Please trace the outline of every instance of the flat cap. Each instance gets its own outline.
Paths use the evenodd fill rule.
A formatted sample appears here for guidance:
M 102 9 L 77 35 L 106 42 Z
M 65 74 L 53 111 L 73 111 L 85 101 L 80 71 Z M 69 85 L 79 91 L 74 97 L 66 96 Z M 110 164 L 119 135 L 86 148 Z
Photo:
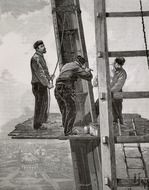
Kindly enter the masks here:
M 123 57 L 116 57 L 115 62 L 122 66 L 123 66 L 125 62 L 125 58 Z
M 83 63 L 84 65 L 86 61 L 85 58 L 79 55 L 76 57 L 76 61 L 77 61 L 83 65 Z
M 36 49 L 37 49 L 39 45 L 44 44 L 42 40 L 39 40 L 35 42 L 33 46 L 35 50 Z

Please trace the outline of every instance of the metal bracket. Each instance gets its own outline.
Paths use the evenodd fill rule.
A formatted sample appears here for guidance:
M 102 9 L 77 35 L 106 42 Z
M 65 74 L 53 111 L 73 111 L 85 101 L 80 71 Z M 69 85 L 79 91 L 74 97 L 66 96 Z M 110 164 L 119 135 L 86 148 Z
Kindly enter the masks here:
M 102 58 L 103 57 L 103 53 L 102 52 L 98 52 L 97 55 L 98 58 Z
M 98 17 L 96 18 L 100 18 L 104 15 L 100 12 L 97 12 L 96 16 Z
M 100 94 L 100 99 L 102 100 L 106 100 L 106 93 L 102 92 Z
M 105 177 L 104 180 L 104 184 L 110 187 L 110 179 L 107 177 Z
M 102 139 L 102 143 L 104 144 L 108 144 L 109 140 L 108 136 L 103 136 Z

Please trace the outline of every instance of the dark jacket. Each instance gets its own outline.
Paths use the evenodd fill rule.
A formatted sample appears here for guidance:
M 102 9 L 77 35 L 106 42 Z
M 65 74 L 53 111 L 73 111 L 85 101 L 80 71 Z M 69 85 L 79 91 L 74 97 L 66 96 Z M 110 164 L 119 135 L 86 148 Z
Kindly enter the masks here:
M 59 76 L 56 81 L 56 83 L 62 82 L 65 83 L 69 82 L 73 84 L 74 84 L 75 80 L 76 82 L 78 78 L 84 79 L 90 81 L 92 79 L 92 75 L 91 71 L 88 71 L 88 72 L 83 68 L 81 66 L 78 62 L 74 61 L 75 62 L 66 63 L 62 68 L 60 72 Z
M 49 74 L 46 62 L 43 56 L 40 52 L 36 52 L 31 59 L 31 65 L 32 79 L 31 83 L 35 83 L 39 82 L 40 83 L 44 86 L 47 86 L 48 85 L 50 80 L 51 80 L 50 74 Z
M 122 68 L 121 69 L 114 72 L 114 76 L 112 77 L 111 86 L 111 92 L 118 92 L 122 91 L 122 89 L 125 83 L 127 76 L 127 75 L 126 71 Z

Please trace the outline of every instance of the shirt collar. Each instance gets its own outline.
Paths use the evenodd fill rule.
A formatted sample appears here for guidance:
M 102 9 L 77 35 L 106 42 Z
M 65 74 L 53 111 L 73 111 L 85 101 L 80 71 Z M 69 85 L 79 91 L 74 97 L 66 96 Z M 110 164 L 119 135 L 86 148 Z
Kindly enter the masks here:
M 124 69 L 122 68 L 118 70 L 114 69 L 116 70 L 113 72 L 118 73 L 119 73 Z
M 41 52 L 37 51 L 36 50 L 36 54 L 37 54 L 43 57 L 43 54 Z

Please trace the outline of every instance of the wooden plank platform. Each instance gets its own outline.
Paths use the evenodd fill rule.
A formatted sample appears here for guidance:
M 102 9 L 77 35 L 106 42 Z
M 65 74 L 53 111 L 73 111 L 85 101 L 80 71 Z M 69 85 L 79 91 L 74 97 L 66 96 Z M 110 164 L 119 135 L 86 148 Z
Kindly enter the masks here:
M 149 143 L 149 135 L 145 135 L 141 136 L 119 136 L 115 137 L 115 143 Z
M 149 178 L 142 178 L 138 179 L 117 179 L 118 188 L 119 187 L 136 187 L 140 186 L 144 187 L 148 187 L 149 183 Z
M 81 134 L 79 135 L 65 136 L 62 135 L 61 137 L 60 135 L 58 139 L 61 140 L 78 140 L 76 141 L 80 140 L 85 141 L 91 140 L 89 141 L 95 140 L 99 140 L 100 142 L 100 138 L 96 136 L 94 136 L 87 134 Z
M 11 138 L 22 139 L 57 139 L 59 136 L 63 134 L 63 128 L 61 126 L 61 114 L 57 113 L 51 113 L 49 116 L 49 120 L 46 125 L 47 129 L 48 130 L 34 130 L 33 127 L 33 118 L 30 118 L 23 122 L 16 125 L 14 130 L 7 135 L 13 137 Z
M 14 130 L 7 135 L 11 136 L 14 139 L 51 139 L 68 140 L 75 139 L 90 140 L 96 139 L 100 140 L 99 137 L 84 133 L 84 126 L 76 126 L 77 130 L 78 128 L 79 133 L 78 135 L 68 136 L 64 136 L 63 132 L 63 128 L 59 126 L 61 126 L 61 116 L 62 115 L 58 114 L 57 115 L 53 115 L 51 119 L 47 125 L 47 130 L 38 130 L 40 131 L 33 130 L 32 125 L 33 119 L 31 118 L 23 122 L 16 125 Z M 141 117 L 141 115 L 137 114 L 123 114 L 123 118 L 125 124 L 121 126 L 122 136 L 118 136 L 115 133 L 115 143 L 122 143 L 127 142 L 125 143 L 130 143 L 141 142 L 139 143 L 145 142 L 149 142 L 149 120 Z M 133 120 L 136 126 L 137 134 L 139 136 L 134 136 L 134 133 L 132 124 L 132 120 Z
M 56 114 L 51 114 L 49 122 L 46 124 L 47 130 L 34 130 L 33 127 L 33 118 L 31 118 L 23 122 L 16 125 L 14 130 L 7 135 L 12 137 L 10 138 L 17 139 L 55 139 L 64 140 L 68 140 L 72 139 L 73 140 L 77 139 L 86 140 L 96 139 L 100 138 L 89 134 L 85 134 L 84 131 L 84 127 L 79 126 L 75 126 L 75 127 L 79 132 L 79 134 L 77 135 L 68 136 L 64 136 L 64 130 L 62 126 L 61 128 L 61 114 L 55 113 Z
M 62 136 L 62 132 L 61 130 L 59 131 L 55 131 L 51 129 L 46 129 L 48 130 L 35 130 L 37 131 L 33 130 L 24 131 L 22 130 L 23 131 L 17 130 L 16 130 L 9 134 L 9 136 L 10 136 L 14 139 L 58 139 L 61 134 Z

